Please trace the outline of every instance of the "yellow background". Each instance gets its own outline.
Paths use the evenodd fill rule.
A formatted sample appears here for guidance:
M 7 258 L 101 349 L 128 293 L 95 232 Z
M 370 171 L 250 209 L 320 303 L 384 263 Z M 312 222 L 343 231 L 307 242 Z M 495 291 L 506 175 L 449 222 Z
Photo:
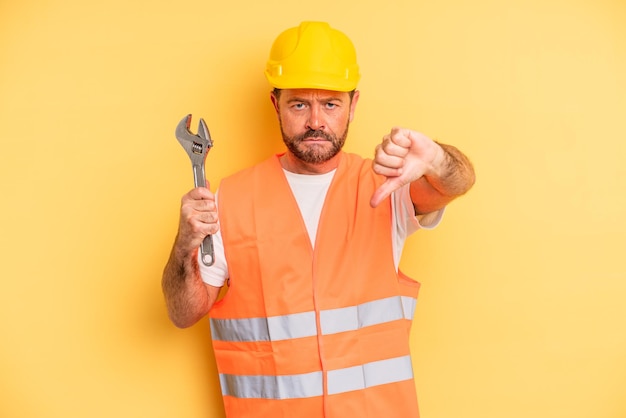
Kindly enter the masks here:
M 626 4 L 621 0 L 580 0 L 320 1 L 304 3 L 272 0 L 194 1 L 151 1 L 5 0 L 0 3 L 0 257 L 0 417 L 223 417 L 206 320 L 188 330 L 177 330 L 168 322 L 160 288 L 160 275 L 176 230 L 179 199 L 193 185 L 190 162 L 173 135 L 176 124 L 187 112 L 206 119 L 215 143 L 207 161 L 207 175 L 215 190 L 221 178 L 282 149 L 262 70 L 271 42 L 280 31 L 304 20 L 325 20 L 348 34 L 357 46 L 362 73 L 361 96 L 347 149 L 367 156 L 393 124 L 409 127 L 465 150 L 477 168 L 478 182 L 470 194 L 451 204 L 440 228 L 412 236 L 403 257 L 402 268 L 423 283 L 412 338 L 417 383 L 423 418 L 617 418 L 626 416 L 626 197 Z

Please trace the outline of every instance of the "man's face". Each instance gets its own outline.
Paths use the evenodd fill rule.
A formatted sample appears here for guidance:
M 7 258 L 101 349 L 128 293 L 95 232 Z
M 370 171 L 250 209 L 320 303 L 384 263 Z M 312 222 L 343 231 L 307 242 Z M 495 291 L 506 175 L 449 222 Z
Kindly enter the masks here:
M 321 164 L 330 160 L 340 151 L 344 144 L 347 136 L 349 124 L 353 117 L 359 93 L 355 92 L 352 99 L 349 93 L 324 90 L 306 89 L 286 89 L 281 91 L 278 97 L 272 94 L 272 100 L 279 119 L 283 140 L 290 152 L 298 159 L 307 164 Z

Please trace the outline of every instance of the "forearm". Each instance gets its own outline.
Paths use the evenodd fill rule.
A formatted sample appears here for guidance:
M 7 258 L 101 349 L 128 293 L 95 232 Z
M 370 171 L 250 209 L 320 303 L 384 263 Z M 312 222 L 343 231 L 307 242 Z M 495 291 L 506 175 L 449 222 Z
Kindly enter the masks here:
M 207 289 L 200 276 L 195 251 L 186 254 L 178 251 L 175 244 L 163 272 L 162 287 L 170 319 L 179 328 L 189 327 L 206 315 L 211 305 Z
M 411 197 L 418 214 L 428 213 L 440 209 L 453 200 L 469 191 L 475 182 L 475 174 L 473 166 L 467 157 L 455 147 L 450 145 L 437 143 L 441 150 L 433 163 L 432 169 L 425 173 L 423 177 L 411 183 Z
M 456 197 L 463 195 L 472 187 L 475 181 L 475 173 L 472 165 L 468 158 L 454 146 L 438 143 L 443 150 L 444 157 L 436 176 L 425 176 L 429 183 L 442 194 L 447 196 Z

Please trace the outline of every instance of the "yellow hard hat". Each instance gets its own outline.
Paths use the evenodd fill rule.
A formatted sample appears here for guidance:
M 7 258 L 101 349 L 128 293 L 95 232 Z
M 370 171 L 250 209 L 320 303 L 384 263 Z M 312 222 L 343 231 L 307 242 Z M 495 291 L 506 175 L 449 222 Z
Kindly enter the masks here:
M 355 89 L 360 78 L 355 49 L 349 38 L 343 33 L 330 27 L 329 23 L 321 22 L 302 22 L 299 26 L 285 30 L 277 37 L 272 46 L 266 67 L 265 74 L 271 86 L 280 89 L 309 88 L 339 91 L 351 91 Z

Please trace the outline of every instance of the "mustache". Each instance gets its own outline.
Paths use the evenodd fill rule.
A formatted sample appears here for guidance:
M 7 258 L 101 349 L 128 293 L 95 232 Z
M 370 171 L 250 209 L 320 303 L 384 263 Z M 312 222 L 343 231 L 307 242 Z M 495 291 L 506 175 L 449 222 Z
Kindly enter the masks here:
M 321 130 L 314 130 L 310 129 L 305 132 L 301 134 L 294 137 L 293 139 L 299 142 L 304 140 L 308 138 L 323 138 L 328 141 L 333 142 L 335 138 L 332 135 L 325 132 Z

